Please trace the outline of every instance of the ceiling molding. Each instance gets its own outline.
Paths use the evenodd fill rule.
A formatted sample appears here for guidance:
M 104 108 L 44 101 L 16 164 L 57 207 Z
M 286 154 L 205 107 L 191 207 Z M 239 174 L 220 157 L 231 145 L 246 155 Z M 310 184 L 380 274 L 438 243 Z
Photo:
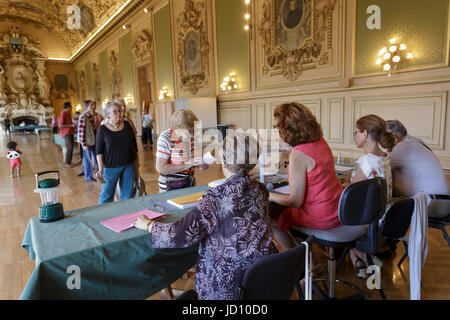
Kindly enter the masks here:
M 151 1 L 145 0 L 140 0 L 133 2 L 129 3 L 125 9 L 116 17 L 105 26 L 86 46 L 70 59 L 70 62 L 74 64 L 83 58 L 87 53 L 111 34 L 119 29 L 124 24 L 126 24 L 126 20 L 132 16 L 135 12 L 145 7 L 150 5 Z

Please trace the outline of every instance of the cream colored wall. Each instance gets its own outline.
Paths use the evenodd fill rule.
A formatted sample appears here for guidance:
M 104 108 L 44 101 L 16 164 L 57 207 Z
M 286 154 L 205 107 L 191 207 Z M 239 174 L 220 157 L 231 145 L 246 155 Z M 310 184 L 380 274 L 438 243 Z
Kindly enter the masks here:
M 397 118 L 403 122 L 411 135 L 420 137 L 430 145 L 444 167 L 450 168 L 450 116 L 448 111 L 450 83 L 450 66 L 444 67 L 396 73 L 389 78 L 385 75 L 379 75 L 353 78 L 352 71 L 355 58 L 354 43 L 356 0 L 337 0 L 332 13 L 332 27 L 330 45 L 331 54 L 329 64 L 310 70 L 305 70 L 296 81 L 289 81 L 281 76 L 265 77 L 260 73 L 261 60 L 261 40 L 258 34 L 258 15 L 262 9 L 262 0 L 252 1 L 253 26 L 249 44 L 250 78 L 251 82 L 249 91 L 225 94 L 220 93 L 215 83 L 218 70 L 216 52 L 217 44 L 216 25 L 213 0 L 207 0 L 210 14 L 208 22 L 211 56 L 211 86 L 202 93 L 218 99 L 218 123 L 234 124 L 236 127 L 261 129 L 273 127 L 273 110 L 279 103 L 295 101 L 308 105 L 322 125 L 325 137 L 335 153 L 340 153 L 346 156 L 357 156 L 360 152 L 353 143 L 352 131 L 357 118 L 368 113 L 375 113 L 386 119 Z M 92 49 L 85 53 L 75 64 L 75 70 L 81 70 L 87 61 L 95 61 L 103 50 L 118 47 L 119 40 L 126 32 L 130 32 L 132 43 L 135 35 L 145 27 L 153 31 L 152 16 L 139 11 L 129 17 L 122 23 L 131 25 L 130 29 L 125 31 L 119 26 Z M 171 10 L 176 9 L 171 15 L 174 68 L 178 68 L 175 60 L 177 35 L 174 18 L 180 11 L 183 1 L 178 0 L 155 1 L 154 11 L 169 2 Z M 156 66 L 153 70 L 154 81 L 157 73 Z M 175 92 L 176 98 L 184 95 L 180 92 Z M 137 81 L 135 81 L 135 96 L 137 96 Z M 133 67 L 134 79 L 137 68 Z M 154 53 L 151 60 L 154 66 Z M 158 93 L 154 92 L 155 99 Z
M 339 17 L 334 28 L 345 30 L 342 37 L 334 38 L 333 50 L 338 58 L 333 62 L 334 66 L 330 68 L 329 77 L 324 73 L 310 71 L 295 82 L 287 83 L 285 79 L 259 81 L 258 58 L 252 57 L 253 88 L 250 92 L 222 95 L 218 95 L 218 123 L 231 124 L 244 128 L 273 128 L 273 110 L 279 103 L 295 101 L 302 103 L 310 108 L 322 125 L 325 138 L 335 154 L 340 153 L 345 156 L 356 157 L 362 152 L 355 147 L 352 133 L 355 121 L 361 116 L 374 113 L 386 119 L 399 119 L 404 123 L 411 135 L 419 137 L 429 144 L 445 168 L 450 168 L 450 116 L 448 111 L 450 83 L 450 67 L 446 67 L 393 74 L 389 79 L 386 75 L 356 78 L 352 79 L 353 39 L 355 13 L 354 8 L 355 1 L 338 1 L 332 17 Z M 252 36 L 251 45 L 256 52 L 259 48 L 256 32 Z M 320 79 L 315 79 L 315 74 L 319 75 Z
M 120 67 L 123 81 L 123 69 L 120 44 L 120 39 L 124 36 L 129 33 L 131 38 L 131 44 L 133 44 L 136 35 L 144 29 L 148 30 L 152 36 L 152 15 L 149 13 L 145 13 L 142 11 L 138 11 L 135 15 L 131 16 L 125 20 L 111 32 L 96 45 L 88 51 L 83 54 L 80 59 L 75 62 L 74 67 L 75 70 L 79 71 L 83 70 L 85 64 L 89 62 L 99 64 L 99 54 L 105 50 L 109 59 L 109 52 L 112 50 L 119 54 Z M 134 89 L 133 95 L 135 108 L 128 108 L 128 116 L 130 116 L 134 122 L 139 135 L 141 131 L 141 116 L 142 112 L 141 107 L 141 103 L 137 97 L 139 98 L 137 80 L 137 67 L 144 64 L 149 63 L 153 64 L 153 58 L 151 55 L 143 60 L 136 61 L 132 61 L 133 64 L 131 77 L 133 81 L 131 85 Z M 103 90 L 103 95 L 102 100 L 111 100 L 110 90 Z M 121 89 L 121 95 L 124 96 L 130 92 L 125 92 L 125 88 L 130 86 L 130 84 L 126 85 L 122 82 Z M 109 88 L 109 72 L 108 75 L 108 83 L 102 83 L 102 88 L 106 87 Z M 122 27 L 122 25 L 127 25 L 130 27 L 125 30 Z M 105 91 L 109 93 L 109 95 L 105 95 Z M 101 106 L 97 107 L 100 111 Z M 109 66 L 109 62 L 107 62 L 108 68 Z M 153 96 L 156 96 L 153 91 Z

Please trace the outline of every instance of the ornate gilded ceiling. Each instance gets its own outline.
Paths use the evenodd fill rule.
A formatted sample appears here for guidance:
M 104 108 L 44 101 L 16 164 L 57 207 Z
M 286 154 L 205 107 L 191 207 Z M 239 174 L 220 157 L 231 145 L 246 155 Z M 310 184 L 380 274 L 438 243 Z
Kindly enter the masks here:
M 49 57 L 52 53 L 46 52 L 46 41 L 56 41 L 61 51 L 59 54 L 60 57 L 70 58 L 72 54 L 112 16 L 127 0 L 19 0 L 8 0 L 10 1 L 0 0 L 0 29 L 9 29 L 10 25 L 27 26 L 28 32 L 33 39 L 40 42 L 43 50 Z M 68 8 L 73 5 L 77 5 L 80 13 L 80 23 L 76 28 L 72 29 L 69 27 L 68 20 L 76 11 L 70 11 L 67 14 Z M 55 43 L 47 45 L 54 48 Z

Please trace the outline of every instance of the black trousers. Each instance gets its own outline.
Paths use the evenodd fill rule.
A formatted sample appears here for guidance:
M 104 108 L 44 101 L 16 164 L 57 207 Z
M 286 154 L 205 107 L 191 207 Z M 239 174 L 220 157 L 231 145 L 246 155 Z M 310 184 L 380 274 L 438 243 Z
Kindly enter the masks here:
M 72 134 L 68 134 L 64 136 L 65 143 L 66 145 L 66 149 L 65 162 L 66 164 L 70 164 L 72 161 L 73 152 L 74 144 L 74 135 Z
M 153 146 L 152 131 L 152 127 L 143 127 L 142 132 L 142 137 L 141 135 L 142 142 L 144 145 L 148 143 L 146 142 L 149 141 L 151 146 L 152 144 Z

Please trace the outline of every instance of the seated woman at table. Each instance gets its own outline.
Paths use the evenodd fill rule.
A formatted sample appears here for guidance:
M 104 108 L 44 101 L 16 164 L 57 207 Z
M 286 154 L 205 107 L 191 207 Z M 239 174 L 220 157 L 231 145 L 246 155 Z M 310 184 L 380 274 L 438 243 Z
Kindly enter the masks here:
M 227 179 L 223 184 L 205 191 L 201 201 L 196 207 L 180 220 L 171 224 L 152 221 L 143 216 L 139 217 L 132 225 L 138 228 L 150 232 L 153 248 L 174 248 L 187 247 L 199 242 L 199 248 L 196 272 L 195 287 L 200 299 L 228 300 L 237 298 L 238 287 L 245 271 L 252 263 L 267 255 L 277 252 L 276 248 L 272 242 L 272 232 L 268 210 L 268 192 L 264 185 L 250 178 L 247 173 L 256 165 L 256 159 L 252 160 L 250 149 L 257 147 L 256 141 L 248 136 L 241 140 L 237 135 L 227 135 L 223 145 L 223 172 Z M 244 155 L 244 161 L 234 161 L 239 155 Z M 227 148 L 227 144 L 238 148 Z
M 121 105 L 115 102 L 109 102 L 105 107 L 103 112 L 107 119 L 100 127 L 97 132 L 96 139 L 96 150 L 98 166 L 98 171 L 95 176 L 99 179 L 103 178 L 105 181 L 102 185 L 101 193 L 99 199 L 99 204 L 112 202 L 117 183 L 120 185 L 120 200 L 128 199 L 132 196 L 136 170 L 139 166 L 139 160 L 137 154 L 137 145 L 135 135 L 129 123 L 123 120 L 123 115 Z
M 323 137 L 321 126 L 308 108 L 298 103 L 287 103 L 279 105 L 275 110 L 274 116 L 281 140 L 293 147 L 289 157 L 288 175 L 290 194 L 286 195 L 270 192 L 269 201 L 277 204 L 271 214 L 275 219 L 277 227 L 274 227 L 274 236 L 281 250 L 287 250 L 295 245 L 288 231 L 291 226 L 299 226 L 314 229 L 331 229 L 341 225 L 338 216 L 338 205 L 343 189 L 336 175 L 333 156 L 331 150 Z
M 356 123 L 355 130 L 353 134 L 356 145 L 364 150 L 364 155 L 359 158 L 356 162 L 354 171 L 349 177 L 349 184 L 354 183 L 368 179 L 372 179 L 378 177 L 385 178 L 387 185 L 387 202 L 388 204 L 392 196 L 392 185 L 391 166 L 389 156 L 380 147 L 390 150 L 394 147 L 395 143 L 393 134 L 387 131 L 386 124 L 384 120 L 378 116 L 374 115 L 367 115 L 359 119 Z M 366 254 L 356 249 L 350 250 L 350 257 L 356 269 L 357 275 L 363 278 L 367 278 L 366 267 L 367 269 L 367 259 Z M 373 258 L 374 263 L 381 267 L 382 263 L 375 255 Z
M 156 160 L 156 171 L 160 174 L 158 179 L 159 187 L 159 192 L 162 192 L 194 186 L 195 182 L 194 174 L 196 165 L 202 171 L 207 169 L 208 165 L 204 163 L 194 163 L 194 123 L 199 120 L 192 111 L 184 109 L 179 109 L 171 116 L 171 127 L 161 133 L 157 141 Z M 192 138 L 188 141 L 185 140 L 190 136 Z

